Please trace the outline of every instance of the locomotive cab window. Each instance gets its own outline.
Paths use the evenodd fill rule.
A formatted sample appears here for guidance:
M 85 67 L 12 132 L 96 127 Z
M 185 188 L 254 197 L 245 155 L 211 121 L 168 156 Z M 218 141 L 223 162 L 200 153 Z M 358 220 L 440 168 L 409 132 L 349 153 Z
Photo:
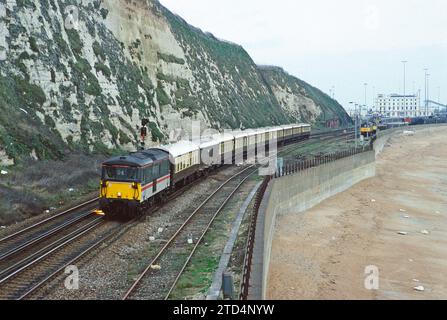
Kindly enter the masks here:
M 153 167 L 153 179 L 156 179 L 160 177 L 160 166 L 159 164 L 155 164 Z
M 153 171 L 152 166 L 151 166 L 144 168 L 144 181 L 146 184 L 152 182 L 153 178 L 152 169 Z
M 165 176 L 168 175 L 169 171 L 169 162 L 167 161 L 163 161 L 161 165 L 161 176 Z
M 109 166 L 105 166 L 104 165 L 102 174 L 103 180 L 118 180 L 131 181 L 135 181 L 140 179 L 139 175 L 139 171 L 138 168 L 134 167 L 119 167 Z

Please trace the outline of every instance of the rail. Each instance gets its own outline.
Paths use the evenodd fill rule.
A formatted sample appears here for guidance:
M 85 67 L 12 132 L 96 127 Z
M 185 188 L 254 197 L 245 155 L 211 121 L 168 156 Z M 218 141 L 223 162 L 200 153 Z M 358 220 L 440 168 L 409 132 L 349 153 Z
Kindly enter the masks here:
M 249 227 L 248 235 L 246 245 L 246 251 L 244 259 L 243 268 L 243 274 L 241 282 L 240 296 L 239 299 L 242 300 L 247 300 L 248 297 L 250 280 L 253 252 L 256 230 L 256 226 L 258 218 L 259 210 L 260 206 L 266 190 L 270 181 L 272 180 L 272 176 L 266 176 L 263 181 L 256 195 L 254 206 Z
M 278 165 L 275 173 L 274 178 L 277 178 L 293 174 L 313 167 L 317 167 L 323 164 L 329 163 L 343 158 L 350 157 L 364 152 L 373 151 L 373 139 L 368 145 L 361 147 L 353 148 L 320 156 L 315 156 L 312 158 L 304 160 L 286 160 L 282 165 Z

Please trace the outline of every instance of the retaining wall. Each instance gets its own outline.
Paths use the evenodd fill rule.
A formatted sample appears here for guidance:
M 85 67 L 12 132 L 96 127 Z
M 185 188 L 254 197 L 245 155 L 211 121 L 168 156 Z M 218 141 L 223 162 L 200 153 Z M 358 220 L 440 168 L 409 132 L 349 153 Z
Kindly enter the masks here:
M 265 299 L 270 261 L 271 249 L 275 228 L 275 224 L 277 216 L 288 214 L 298 214 L 311 208 L 328 198 L 346 190 L 365 179 L 375 176 L 375 158 L 383 149 L 391 137 L 406 130 L 413 131 L 419 131 L 441 126 L 437 125 L 429 125 L 394 128 L 380 132 L 374 144 L 374 150 L 355 155 L 301 171 L 297 173 L 272 180 L 266 191 L 259 210 L 255 238 L 253 260 L 250 281 L 249 299 Z
M 272 242 L 275 229 L 275 223 L 277 216 L 289 214 L 297 214 L 306 211 L 330 197 L 348 189 L 362 180 L 375 176 L 375 151 L 369 151 L 349 157 L 341 159 L 299 172 L 293 175 L 286 176 L 272 181 L 269 186 L 269 190 L 263 200 L 266 203 L 261 207 L 265 209 L 264 222 L 263 261 L 262 280 L 262 300 L 265 296 Z

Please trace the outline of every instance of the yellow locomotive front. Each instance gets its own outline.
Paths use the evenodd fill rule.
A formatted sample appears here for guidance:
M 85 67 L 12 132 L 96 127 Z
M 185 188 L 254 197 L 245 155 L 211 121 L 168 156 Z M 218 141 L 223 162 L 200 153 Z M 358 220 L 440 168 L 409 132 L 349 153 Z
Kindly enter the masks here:
M 109 213 L 123 212 L 123 213 L 136 211 L 142 199 L 141 194 L 141 170 L 139 167 L 135 167 L 120 165 L 103 165 L 102 170 L 102 174 L 100 186 L 100 206 L 102 211 Z
M 127 156 L 115 157 L 103 163 L 100 187 L 100 208 L 106 215 L 113 215 L 134 216 L 150 205 L 152 201 L 171 185 L 171 181 L 169 159 L 169 153 L 162 150 L 154 149 L 151 149 L 134 153 Z

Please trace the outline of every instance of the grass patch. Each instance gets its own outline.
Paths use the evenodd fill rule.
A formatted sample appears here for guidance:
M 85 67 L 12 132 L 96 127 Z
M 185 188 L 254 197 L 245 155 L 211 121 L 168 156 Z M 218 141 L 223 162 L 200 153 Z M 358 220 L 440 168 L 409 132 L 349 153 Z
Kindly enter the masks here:
M 39 50 L 37 45 L 36 38 L 35 38 L 31 36 L 30 38 L 29 36 L 29 42 L 31 50 L 37 53 L 39 53 Z
M 96 41 L 92 45 L 94 53 L 97 57 L 102 59 L 103 61 L 106 60 L 106 57 L 103 49 L 100 44 Z
M 185 60 L 181 58 L 179 58 L 171 54 L 166 54 L 158 52 L 157 54 L 158 58 L 159 59 L 169 63 L 181 64 L 181 65 L 185 64 Z
M 82 52 L 83 44 L 81 40 L 78 32 L 74 29 L 66 29 L 66 33 L 67 33 L 72 51 L 77 55 L 82 55 Z
M 63 161 L 49 160 L 37 161 L 28 160 L 8 168 L 9 174 L 3 177 L 0 183 L 0 196 L 2 199 L 2 205 L 0 208 L 0 224 L 9 224 L 33 216 L 40 214 L 45 210 L 51 207 L 57 208 L 78 201 L 80 197 L 97 191 L 99 188 L 100 170 L 100 163 L 104 160 L 104 156 L 88 156 L 80 154 L 72 154 Z M 14 215 L 9 215 L 9 212 L 14 212 Z
M 96 62 L 95 65 L 95 70 L 98 72 L 100 72 L 106 77 L 110 80 L 111 75 L 111 71 L 110 70 L 105 64 Z
M 159 81 L 156 89 L 156 93 L 159 104 L 162 106 L 166 105 L 171 104 L 171 100 L 170 98 L 166 93 L 161 82 Z

